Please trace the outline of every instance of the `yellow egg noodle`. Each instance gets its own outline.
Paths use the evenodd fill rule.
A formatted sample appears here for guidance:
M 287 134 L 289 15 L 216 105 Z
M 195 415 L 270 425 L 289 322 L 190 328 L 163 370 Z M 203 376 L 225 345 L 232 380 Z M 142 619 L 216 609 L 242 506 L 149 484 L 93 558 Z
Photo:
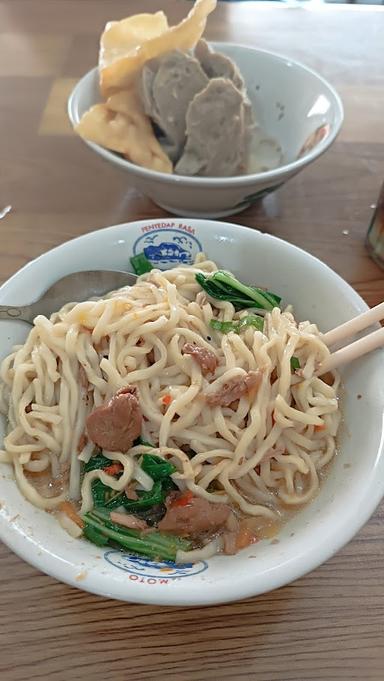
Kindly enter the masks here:
M 83 514 L 92 508 L 91 484 L 96 478 L 115 490 L 124 490 L 132 479 L 145 484 L 138 460 L 148 448 L 143 445 L 134 446 L 127 452 L 102 452 L 106 457 L 123 464 L 120 479 L 102 470 L 92 470 L 81 477 L 81 462 L 87 462 L 93 453 L 94 443 L 86 441 L 79 451 L 88 414 L 126 385 L 135 385 L 143 416 L 142 437 L 154 445 L 153 453 L 173 463 L 177 470 L 172 477 L 180 491 L 190 490 L 193 494 L 216 504 L 229 503 L 246 515 L 278 519 L 285 508 L 305 505 L 317 491 L 323 470 L 336 454 L 335 440 L 340 418 L 337 396 L 339 377 L 335 372 L 331 386 L 315 374 L 318 366 L 329 354 L 316 326 L 308 321 L 297 323 L 290 311 L 276 308 L 266 313 L 263 332 L 248 327 L 239 333 L 223 334 L 209 326 L 212 318 L 223 321 L 239 320 L 245 312 L 236 312 L 232 303 L 211 299 L 194 279 L 197 272 L 212 273 L 218 268 L 201 254 L 193 266 L 180 266 L 168 271 L 153 270 L 139 278 L 137 284 L 111 293 L 103 299 L 67 304 L 49 319 L 38 315 L 24 344 L 17 346 L 1 365 L 0 410 L 7 415 L 9 425 L 0 460 L 12 464 L 20 491 L 36 507 L 54 511 L 65 498 L 79 503 Z M 262 375 L 256 392 L 244 395 L 230 406 L 210 406 L 205 397 L 233 379 L 257 371 Z M 214 352 L 218 365 L 213 377 L 204 375 L 199 364 L 181 351 L 186 342 Z M 40 471 L 46 471 L 52 483 L 48 494 L 34 484 Z M 291 357 L 299 358 L 300 370 L 292 371 Z M 189 459 L 186 448 L 192 449 L 195 455 Z M 165 409 L 164 396 L 171 396 Z

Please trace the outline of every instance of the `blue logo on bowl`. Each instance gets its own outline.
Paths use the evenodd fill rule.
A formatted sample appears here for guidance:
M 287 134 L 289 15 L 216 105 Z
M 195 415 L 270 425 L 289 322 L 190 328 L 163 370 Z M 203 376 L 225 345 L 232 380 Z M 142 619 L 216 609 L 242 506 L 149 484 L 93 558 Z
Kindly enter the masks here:
M 169 580 L 183 578 L 193 576 L 203 572 L 208 568 L 208 564 L 204 561 L 198 561 L 194 563 L 181 564 L 165 561 L 152 561 L 146 558 L 123 553 L 117 550 L 106 551 L 104 555 L 107 562 L 120 569 L 129 573 L 131 581 L 136 581 L 154 583 L 158 582 L 165 583 Z
M 149 233 L 145 233 L 136 240 L 133 249 L 134 255 L 143 252 L 152 265 L 159 269 L 166 269 L 178 264 L 187 265 L 192 265 L 197 254 L 203 250 L 199 240 L 190 232 L 195 231 L 192 227 L 186 234 L 187 229 L 187 225 L 178 225 L 174 222 L 175 228 L 152 229 Z

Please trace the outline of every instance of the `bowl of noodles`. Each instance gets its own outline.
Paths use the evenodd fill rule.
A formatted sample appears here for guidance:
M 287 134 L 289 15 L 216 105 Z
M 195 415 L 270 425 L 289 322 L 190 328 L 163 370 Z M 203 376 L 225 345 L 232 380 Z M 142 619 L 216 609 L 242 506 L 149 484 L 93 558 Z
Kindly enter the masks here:
M 73 586 L 125 601 L 175 605 L 215 604 L 252 596 L 283 586 L 321 564 L 351 539 L 372 513 L 384 493 L 384 463 L 382 447 L 383 388 L 381 384 L 384 356 L 379 350 L 338 372 L 322 375 L 318 368 L 329 353 L 321 334 L 367 309 L 359 295 L 327 266 L 300 249 L 274 237 L 229 223 L 175 219 L 167 221 L 148 220 L 102 229 L 66 243 L 33 261 L 12 277 L 0 290 L 0 304 L 25 304 L 37 299 L 60 276 L 87 269 L 130 270 L 140 274 L 136 284 L 92 300 L 69 301 L 49 318 L 37 316 L 32 327 L 17 321 L 1 321 L 0 409 L 3 414 L 0 447 L 0 537 L 12 550 L 42 571 Z

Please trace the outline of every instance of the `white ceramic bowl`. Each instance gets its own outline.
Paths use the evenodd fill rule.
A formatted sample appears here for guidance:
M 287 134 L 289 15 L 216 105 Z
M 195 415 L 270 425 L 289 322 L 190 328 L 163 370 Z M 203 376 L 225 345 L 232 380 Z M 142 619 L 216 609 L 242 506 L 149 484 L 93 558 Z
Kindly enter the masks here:
M 342 404 L 344 423 L 340 439 L 340 450 L 316 499 L 288 522 L 280 531 L 277 544 L 265 539 L 234 556 L 217 556 L 206 562 L 201 561 L 192 566 L 160 565 L 112 550 L 100 549 L 87 542 L 70 538 L 52 516 L 31 506 L 18 491 L 9 466 L 0 466 L 0 537 L 19 555 L 43 571 L 69 584 L 103 595 L 128 601 L 174 605 L 191 605 L 219 603 L 252 596 L 287 584 L 325 561 L 349 540 L 367 520 L 384 494 L 383 420 L 384 392 L 382 377 L 384 373 L 384 351 L 377 351 L 347 368 L 343 373 L 345 392 Z M 10 279 L 0 290 L 0 304 L 20 304 L 32 301 L 60 276 L 84 269 L 127 269 L 131 254 L 142 250 L 149 235 L 152 245 L 184 243 L 182 250 L 172 249 L 185 263 L 202 249 L 220 265 L 231 270 L 245 281 L 265 286 L 282 295 L 284 303 L 293 302 L 298 319 L 312 319 L 325 331 L 366 309 L 366 305 L 352 288 L 324 264 L 300 249 L 274 237 L 236 225 L 201 220 L 175 219 L 164 223 L 152 220 L 120 225 L 91 233 L 64 244 L 33 261 Z M 20 322 L 0 321 L 1 357 L 9 352 L 12 345 L 24 339 L 29 327 Z M 172 266 L 172 262 L 162 262 L 162 267 Z
M 335 140 L 343 121 L 343 108 L 340 98 L 331 85 L 315 72 L 299 63 L 266 51 L 228 43 L 212 43 L 212 47 L 223 52 L 236 62 L 245 80 L 249 95 L 259 123 L 268 136 L 277 139 L 283 151 L 283 164 L 277 170 L 228 178 L 205 178 L 170 175 L 149 170 L 132 164 L 117 154 L 92 143 L 87 144 L 103 158 L 127 172 L 129 185 L 133 185 L 169 212 L 197 217 L 220 217 L 237 213 L 281 185 L 321 155 Z M 78 123 L 83 113 L 100 100 L 97 68 L 89 72 L 78 82 L 69 99 L 68 112 L 72 124 Z M 324 136 L 300 158 L 298 156 L 303 146 L 316 131 L 323 131 Z

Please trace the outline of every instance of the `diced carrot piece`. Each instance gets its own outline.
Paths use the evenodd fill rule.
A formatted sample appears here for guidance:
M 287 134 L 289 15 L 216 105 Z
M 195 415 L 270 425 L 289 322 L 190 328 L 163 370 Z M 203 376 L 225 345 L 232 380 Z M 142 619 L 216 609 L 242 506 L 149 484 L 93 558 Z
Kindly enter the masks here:
M 167 394 L 162 397 L 162 404 L 166 406 L 169 406 L 172 401 L 172 398 L 170 394 Z
M 103 469 L 104 472 L 110 475 L 116 475 L 122 471 L 123 471 L 123 466 L 119 461 L 108 466 Z
M 190 502 L 194 496 L 192 492 L 188 490 L 188 491 L 183 494 L 182 496 L 176 497 L 173 499 L 170 505 L 172 507 L 176 507 L 187 506 Z

